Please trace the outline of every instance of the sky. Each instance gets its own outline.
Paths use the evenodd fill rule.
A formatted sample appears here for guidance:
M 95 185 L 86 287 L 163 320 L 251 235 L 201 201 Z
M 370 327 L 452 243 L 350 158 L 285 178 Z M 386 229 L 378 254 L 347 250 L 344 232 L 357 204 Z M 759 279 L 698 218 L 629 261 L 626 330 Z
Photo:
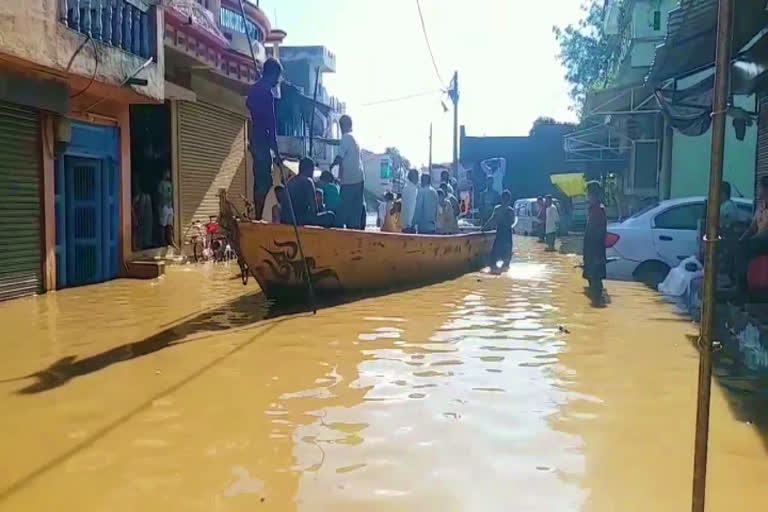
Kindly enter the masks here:
M 433 158 L 435 162 L 449 162 L 452 158 L 452 111 L 444 112 L 441 99 L 450 107 L 450 99 L 438 92 L 407 100 L 369 105 L 365 104 L 446 88 L 454 70 L 458 71 L 460 88 L 459 124 L 466 126 L 467 135 L 527 135 L 534 120 L 540 116 L 549 116 L 561 121 L 575 121 L 562 66 L 557 59 L 558 48 L 551 26 L 578 22 L 582 0 L 474 0 L 470 2 L 455 0 L 421 0 L 421 7 L 440 76 L 434 70 L 420 25 L 416 0 L 261 0 L 261 7 L 275 26 L 286 31 L 285 45 L 323 45 L 336 54 L 337 73 L 325 75 L 324 82 L 329 93 L 346 102 L 348 114 L 353 117 L 356 137 L 364 148 L 377 152 L 394 145 L 415 165 L 427 164 L 429 125 L 433 123 Z

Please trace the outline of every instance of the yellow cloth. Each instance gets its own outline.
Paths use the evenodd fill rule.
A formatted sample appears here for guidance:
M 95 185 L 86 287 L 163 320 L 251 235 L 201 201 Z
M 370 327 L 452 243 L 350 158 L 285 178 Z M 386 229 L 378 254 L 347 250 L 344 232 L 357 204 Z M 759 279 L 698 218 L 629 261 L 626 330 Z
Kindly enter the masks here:
M 583 173 L 566 173 L 564 174 L 554 174 L 550 176 L 551 182 L 563 192 L 566 196 L 571 197 L 583 196 L 586 195 L 586 181 Z
M 401 215 L 399 212 L 393 212 L 389 211 L 381 228 L 381 232 L 402 232 Z

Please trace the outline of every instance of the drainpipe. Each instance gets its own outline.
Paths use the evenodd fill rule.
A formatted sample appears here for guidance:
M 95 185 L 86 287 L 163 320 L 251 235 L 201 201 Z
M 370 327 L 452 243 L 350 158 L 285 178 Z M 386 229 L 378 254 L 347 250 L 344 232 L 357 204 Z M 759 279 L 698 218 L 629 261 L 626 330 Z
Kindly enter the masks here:
M 662 158 L 659 185 L 659 195 L 662 200 L 670 199 L 671 195 L 671 184 L 673 145 L 673 130 L 671 124 L 664 118 L 663 125 Z

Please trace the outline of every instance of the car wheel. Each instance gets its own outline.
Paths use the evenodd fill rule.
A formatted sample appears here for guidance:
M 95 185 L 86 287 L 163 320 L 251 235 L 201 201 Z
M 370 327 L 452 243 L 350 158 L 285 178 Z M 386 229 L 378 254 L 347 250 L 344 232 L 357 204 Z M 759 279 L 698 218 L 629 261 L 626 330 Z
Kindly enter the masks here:
M 655 289 L 666 277 L 670 270 L 670 267 L 665 263 L 658 261 L 648 261 L 641 264 L 636 270 L 634 274 L 635 281 L 641 282 Z

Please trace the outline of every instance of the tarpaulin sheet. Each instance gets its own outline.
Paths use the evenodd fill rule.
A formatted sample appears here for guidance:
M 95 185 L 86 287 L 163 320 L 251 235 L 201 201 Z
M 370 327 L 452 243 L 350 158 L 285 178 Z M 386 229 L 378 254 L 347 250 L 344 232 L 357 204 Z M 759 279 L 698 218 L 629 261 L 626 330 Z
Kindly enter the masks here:
M 568 197 L 574 197 L 586 195 L 586 181 L 583 173 L 567 173 L 565 174 L 556 174 L 550 175 L 550 181 Z

